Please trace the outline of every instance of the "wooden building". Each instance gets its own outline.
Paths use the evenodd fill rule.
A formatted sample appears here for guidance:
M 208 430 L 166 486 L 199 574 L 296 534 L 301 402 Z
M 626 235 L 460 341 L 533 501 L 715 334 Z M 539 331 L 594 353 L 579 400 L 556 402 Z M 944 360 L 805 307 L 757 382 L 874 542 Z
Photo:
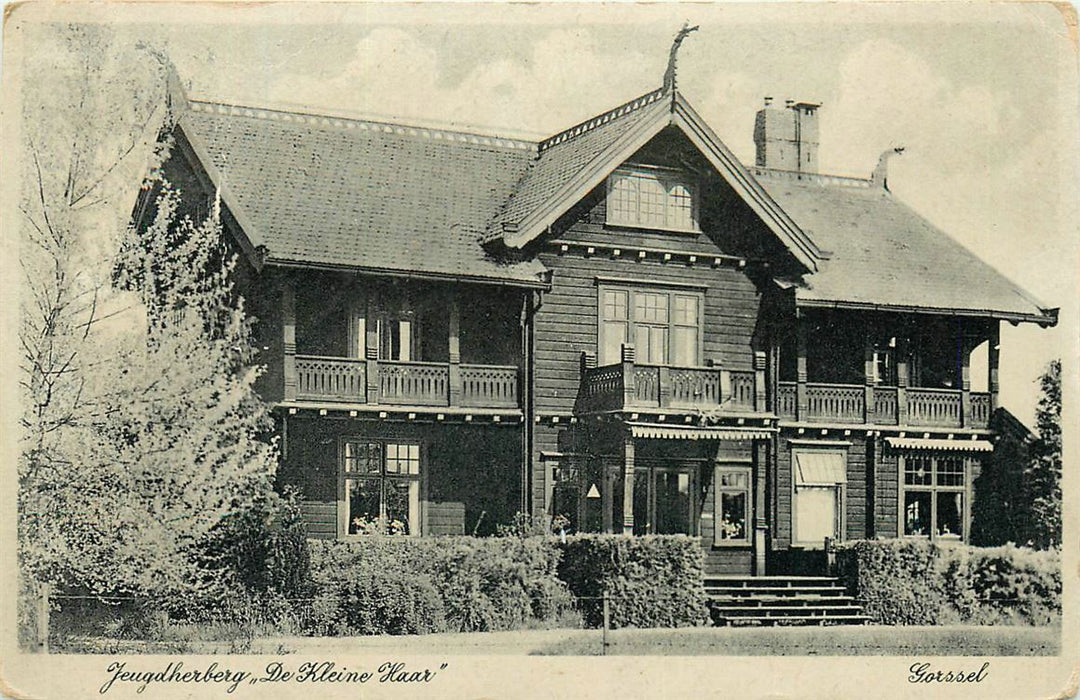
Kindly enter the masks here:
M 672 82 L 538 143 L 405 125 L 192 101 L 187 103 L 175 131 L 177 145 L 164 174 L 192 199 L 220 196 L 227 228 L 244 255 L 238 282 L 257 325 L 265 366 L 261 392 L 276 408 L 283 455 L 278 481 L 300 486 L 312 537 L 353 537 L 378 529 L 415 536 L 491 532 L 521 511 L 543 519 L 565 515 L 573 532 L 684 533 L 700 538 L 712 573 L 788 573 L 815 570 L 826 540 L 897 536 L 966 541 L 971 525 L 972 483 L 995 440 L 990 418 L 998 406 L 998 326 L 1003 321 L 1054 325 L 1057 310 L 1046 308 L 898 201 L 887 189 L 887 156 L 869 179 L 837 177 L 817 173 L 817 104 L 765 105 L 753 126 L 758 150 L 754 165 L 740 164 Z M 970 357 L 985 352 L 987 373 L 971 382 Z

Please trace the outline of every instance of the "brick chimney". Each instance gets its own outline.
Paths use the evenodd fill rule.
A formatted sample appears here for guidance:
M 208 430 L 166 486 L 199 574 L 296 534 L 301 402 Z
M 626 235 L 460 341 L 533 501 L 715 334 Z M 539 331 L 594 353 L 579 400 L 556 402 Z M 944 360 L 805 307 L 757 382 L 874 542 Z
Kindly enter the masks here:
M 756 151 L 756 165 L 760 167 L 812 174 L 818 172 L 818 111 L 820 104 L 787 100 L 782 108 L 774 105 L 771 97 L 766 97 L 764 107 L 756 113 L 754 136 Z

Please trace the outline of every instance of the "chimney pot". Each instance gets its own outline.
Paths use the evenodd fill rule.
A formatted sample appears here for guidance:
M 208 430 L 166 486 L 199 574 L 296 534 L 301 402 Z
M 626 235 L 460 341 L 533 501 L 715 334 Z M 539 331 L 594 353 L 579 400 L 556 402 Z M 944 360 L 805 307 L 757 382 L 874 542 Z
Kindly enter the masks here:
M 764 99 L 764 103 L 766 107 L 771 105 L 772 101 L 773 101 L 773 97 L 769 96 L 765 96 Z

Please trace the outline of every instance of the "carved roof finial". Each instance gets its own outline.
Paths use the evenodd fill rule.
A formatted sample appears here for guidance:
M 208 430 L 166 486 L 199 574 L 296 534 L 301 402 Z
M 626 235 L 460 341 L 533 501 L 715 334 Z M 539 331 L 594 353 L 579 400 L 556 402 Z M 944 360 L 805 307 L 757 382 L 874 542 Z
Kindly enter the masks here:
M 871 177 L 872 182 L 880 186 L 885 190 L 889 190 L 887 177 L 888 173 L 888 161 L 892 156 L 904 154 L 905 148 L 903 145 L 885 150 L 879 158 L 878 163 Z
M 668 65 L 664 77 L 663 86 L 664 92 L 673 92 L 676 87 L 676 67 L 677 53 L 684 39 L 691 33 L 699 29 L 697 25 L 690 27 L 687 20 L 676 35 L 672 44 L 670 51 Z

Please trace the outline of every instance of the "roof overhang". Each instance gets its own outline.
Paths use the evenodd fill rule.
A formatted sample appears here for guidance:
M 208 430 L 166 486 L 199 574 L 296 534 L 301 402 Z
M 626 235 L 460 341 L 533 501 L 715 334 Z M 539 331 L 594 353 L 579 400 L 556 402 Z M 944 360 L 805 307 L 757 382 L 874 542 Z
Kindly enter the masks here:
M 882 303 L 820 299 L 800 297 L 797 288 L 794 296 L 796 306 L 800 308 L 814 308 L 837 309 L 957 316 L 972 316 L 1005 320 L 1015 324 L 1023 322 L 1034 323 L 1044 327 L 1056 326 L 1058 319 L 1058 308 L 1040 309 L 1041 313 L 1023 313 L 988 309 L 932 307 Z
M 376 276 L 466 283 L 516 287 L 549 291 L 552 285 L 546 267 L 541 273 L 545 279 L 538 278 L 534 280 L 519 279 L 500 277 L 490 277 L 479 275 L 457 275 L 453 274 L 352 265 L 314 262 L 273 257 L 267 257 L 263 263 L 268 266 L 355 273 Z
M 732 188 L 751 208 L 803 266 L 810 271 L 817 270 L 817 261 L 826 257 L 806 232 L 802 231 L 737 159 L 679 93 L 675 91 L 669 99 L 659 99 L 643 108 L 650 112 L 646 118 L 618 138 L 572 177 L 549 199 L 520 221 L 514 223 L 505 229 L 502 238 L 505 245 L 512 248 L 521 248 L 544 233 L 555 221 L 608 177 L 613 171 L 666 127 L 673 126 L 679 128 Z
M 986 440 L 977 439 L 969 440 L 914 438 L 886 437 L 885 441 L 888 446 L 894 449 L 914 450 L 973 452 L 993 452 L 993 444 Z

